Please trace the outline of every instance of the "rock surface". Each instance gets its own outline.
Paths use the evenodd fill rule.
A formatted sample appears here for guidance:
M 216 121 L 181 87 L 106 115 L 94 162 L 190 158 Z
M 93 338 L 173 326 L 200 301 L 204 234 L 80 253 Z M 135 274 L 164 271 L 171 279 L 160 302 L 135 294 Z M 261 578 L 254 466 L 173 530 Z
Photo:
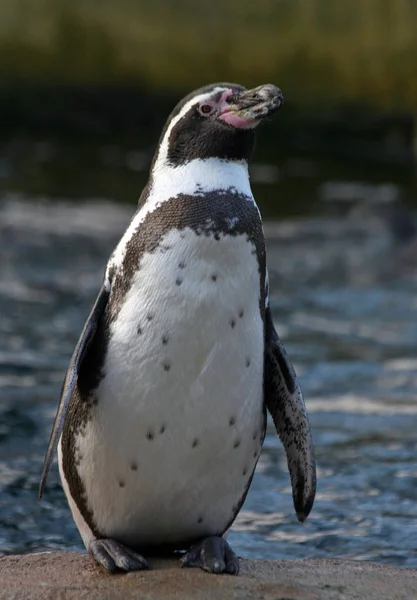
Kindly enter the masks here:
M 307 559 L 303 560 L 241 560 L 241 572 L 239 576 L 214 576 L 195 569 L 180 569 L 177 560 L 171 559 L 150 560 L 151 571 L 126 574 L 109 575 L 93 563 L 87 554 L 59 552 L 0 557 L 0 600 L 86 600 L 191 600 L 297 600 L 412 600 L 417 599 L 417 569 L 402 569 L 371 563 L 340 560 Z

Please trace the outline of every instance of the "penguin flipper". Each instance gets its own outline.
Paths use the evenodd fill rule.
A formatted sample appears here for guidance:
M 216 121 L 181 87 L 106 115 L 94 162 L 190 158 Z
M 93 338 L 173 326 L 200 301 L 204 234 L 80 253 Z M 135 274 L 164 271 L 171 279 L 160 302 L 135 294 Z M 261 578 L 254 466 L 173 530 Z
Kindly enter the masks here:
M 312 508 L 314 501 L 316 489 L 316 471 L 314 445 L 302 392 L 292 365 L 274 327 L 270 309 L 267 305 L 265 316 L 266 335 L 264 392 L 266 405 L 272 417 L 278 435 L 285 449 L 292 487 L 294 507 L 298 518 L 301 522 L 305 520 Z
M 62 387 L 60 400 L 50 437 L 48 446 L 44 461 L 39 488 L 39 498 L 41 498 L 43 493 L 47 477 L 50 470 L 58 442 L 60 436 L 65 422 L 66 416 L 72 395 L 77 382 L 79 370 L 87 349 L 97 331 L 98 325 L 106 308 L 110 292 L 103 283 L 97 298 L 82 331 L 70 361 Z

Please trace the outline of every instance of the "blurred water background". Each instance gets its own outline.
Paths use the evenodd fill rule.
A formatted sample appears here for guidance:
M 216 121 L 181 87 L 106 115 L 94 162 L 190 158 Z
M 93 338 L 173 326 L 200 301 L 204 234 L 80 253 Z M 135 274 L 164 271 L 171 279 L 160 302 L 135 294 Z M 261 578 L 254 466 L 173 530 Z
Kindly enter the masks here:
M 0 552 L 31 552 L 48 549 L 82 549 L 54 469 L 43 502 L 36 501 L 39 475 L 64 373 L 77 338 L 99 287 L 105 262 L 133 213 L 164 120 L 176 101 L 189 90 L 214 80 L 235 80 L 248 86 L 270 81 L 282 87 L 287 102 L 277 116 L 259 131 L 257 150 L 251 172 L 254 192 L 265 219 L 274 319 L 303 385 L 317 449 L 318 491 L 313 512 L 304 525 L 296 523 L 283 449 L 270 428 L 249 496 L 229 538 L 239 554 L 252 557 L 347 557 L 417 568 L 417 223 L 416 132 L 417 78 L 415 74 L 417 2 L 413 0 L 370 0 L 333 3 L 328 0 L 263 0 L 257 3 L 229 1 L 198 5 L 190 1 L 76 0 L 4 0 L 0 5 Z

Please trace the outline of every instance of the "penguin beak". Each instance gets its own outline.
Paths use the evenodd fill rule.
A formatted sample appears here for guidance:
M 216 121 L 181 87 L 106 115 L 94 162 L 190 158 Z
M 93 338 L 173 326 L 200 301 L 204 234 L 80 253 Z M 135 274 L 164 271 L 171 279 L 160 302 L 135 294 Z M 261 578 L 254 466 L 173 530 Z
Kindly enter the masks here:
M 278 110 L 284 101 L 283 94 L 279 88 L 271 84 L 265 84 L 250 90 L 246 90 L 238 94 L 228 96 L 226 100 L 227 105 L 220 113 L 219 119 L 237 128 L 255 128 L 262 120 Z

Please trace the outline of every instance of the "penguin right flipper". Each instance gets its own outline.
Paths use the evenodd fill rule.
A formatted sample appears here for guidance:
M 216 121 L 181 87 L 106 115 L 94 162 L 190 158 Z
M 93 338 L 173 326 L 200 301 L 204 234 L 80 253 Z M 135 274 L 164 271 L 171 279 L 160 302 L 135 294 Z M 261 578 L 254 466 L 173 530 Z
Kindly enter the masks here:
M 294 506 L 299 520 L 303 522 L 312 509 L 316 490 L 316 472 L 314 447 L 308 418 L 302 392 L 293 367 L 279 338 L 274 326 L 269 305 L 267 305 L 265 315 L 265 333 L 266 337 L 265 356 L 265 371 L 264 384 L 266 405 L 271 415 L 280 439 L 285 449 L 292 486 Z
M 56 448 L 65 422 L 66 416 L 72 395 L 77 382 L 78 376 L 82 362 L 88 348 L 96 333 L 107 304 L 111 289 L 107 289 L 104 283 L 99 292 L 97 299 L 85 324 L 71 359 L 62 388 L 60 400 L 50 437 L 47 451 L 45 456 L 39 488 L 39 498 L 43 497 L 42 496 L 47 477 L 50 470 Z

